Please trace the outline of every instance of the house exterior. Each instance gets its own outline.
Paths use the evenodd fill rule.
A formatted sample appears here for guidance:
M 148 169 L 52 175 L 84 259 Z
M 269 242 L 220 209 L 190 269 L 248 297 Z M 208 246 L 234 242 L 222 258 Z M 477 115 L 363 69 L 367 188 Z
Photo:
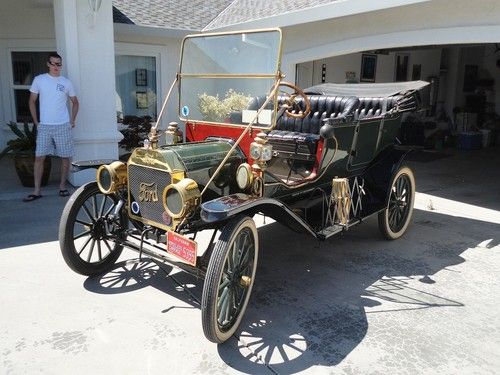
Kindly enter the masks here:
M 469 96 L 482 89 L 490 112 L 500 114 L 500 26 L 500 3 L 495 0 L 472 2 L 464 0 L 388 0 L 384 1 L 356 0 L 305 0 L 269 2 L 264 0 L 244 1 L 215 0 L 211 1 L 113 0 L 0 0 L 0 148 L 10 137 L 5 124 L 9 121 L 30 121 L 27 105 L 28 90 L 34 75 L 45 72 L 46 53 L 56 50 L 63 56 L 63 72 L 75 85 L 81 105 L 75 132 L 75 160 L 118 158 L 119 150 L 117 144 L 121 136 L 116 125 L 128 116 L 151 116 L 154 120 L 177 71 L 181 40 L 189 33 L 258 28 L 279 27 L 283 28 L 284 46 L 282 68 L 287 80 L 304 87 L 323 82 L 388 82 L 397 80 L 428 79 L 434 82 L 434 114 L 445 113 L 451 118 L 455 108 L 466 105 Z M 178 120 L 175 91 L 159 127 L 165 128 L 168 122 Z M 93 170 L 71 173 L 70 183 L 79 185 L 94 178 Z M 487 87 L 479 87 L 476 82 L 487 82 Z

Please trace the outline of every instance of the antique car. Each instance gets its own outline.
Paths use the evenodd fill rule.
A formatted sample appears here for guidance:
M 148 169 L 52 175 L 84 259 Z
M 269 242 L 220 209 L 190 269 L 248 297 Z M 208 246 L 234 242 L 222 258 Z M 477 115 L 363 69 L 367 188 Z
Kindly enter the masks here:
M 269 217 L 294 230 L 322 240 L 347 230 L 372 215 L 378 215 L 379 228 L 385 238 L 393 240 L 403 235 L 411 221 L 416 183 L 413 173 L 403 162 L 411 148 L 399 144 L 400 123 L 405 114 L 423 108 L 427 83 L 422 81 L 380 84 L 323 84 L 303 90 L 285 80 L 280 68 L 282 35 L 280 28 L 239 32 L 190 35 L 183 40 L 179 69 L 155 123 L 143 146 L 134 149 L 127 161 L 91 161 L 74 163 L 76 168 L 96 168 L 96 181 L 81 186 L 68 201 L 61 218 L 59 236 L 62 255 L 71 269 L 83 275 L 94 275 L 109 272 L 125 246 L 158 261 L 166 262 L 204 280 L 201 305 L 202 326 L 206 338 L 217 343 L 224 342 L 235 333 L 245 312 L 256 276 L 259 251 L 258 231 L 253 218 L 257 214 Z M 166 104 L 175 86 L 178 90 L 180 125 L 174 122 L 161 132 L 158 126 Z M 202 247 L 196 237 L 200 231 L 210 231 L 211 239 Z

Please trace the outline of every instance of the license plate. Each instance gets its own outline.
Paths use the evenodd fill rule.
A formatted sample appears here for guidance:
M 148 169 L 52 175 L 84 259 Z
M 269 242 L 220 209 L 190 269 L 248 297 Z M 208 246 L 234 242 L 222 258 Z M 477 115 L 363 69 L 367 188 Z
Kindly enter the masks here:
M 197 247 L 197 243 L 173 231 L 169 231 L 167 235 L 167 252 L 171 254 L 185 262 L 193 266 L 196 266 Z

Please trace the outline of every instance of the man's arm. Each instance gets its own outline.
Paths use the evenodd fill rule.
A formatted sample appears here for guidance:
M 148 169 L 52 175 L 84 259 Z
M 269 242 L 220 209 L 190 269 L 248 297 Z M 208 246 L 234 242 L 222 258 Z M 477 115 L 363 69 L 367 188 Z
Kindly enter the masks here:
M 38 126 L 38 122 L 39 124 L 36 108 L 36 102 L 39 94 L 31 92 L 30 94 L 29 101 L 29 108 L 32 119 L 35 126 Z
M 72 127 L 74 127 L 75 126 L 76 118 L 79 108 L 79 102 L 76 96 L 70 97 L 70 99 L 72 104 L 71 109 L 71 118 L 70 122 Z

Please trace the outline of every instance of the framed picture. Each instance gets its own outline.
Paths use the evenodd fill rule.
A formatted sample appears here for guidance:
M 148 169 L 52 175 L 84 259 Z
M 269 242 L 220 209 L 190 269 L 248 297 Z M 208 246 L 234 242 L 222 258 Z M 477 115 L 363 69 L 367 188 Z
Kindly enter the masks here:
M 463 92 L 470 92 L 475 90 L 477 86 L 478 74 L 478 66 L 476 65 L 465 65 L 464 73 Z
M 375 82 L 376 72 L 377 59 L 377 55 L 373 54 L 362 54 L 361 65 L 360 82 Z
M 148 100 L 147 93 L 142 91 L 137 91 L 136 94 L 136 108 L 139 109 L 147 109 L 148 107 Z
M 413 81 L 422 79 L 421 78 L 421 65 L 419 64 L 413 64 L 412 71 L 412 79 Z
M 147 86 L 147 70 L 145 69 L 137 69 L 135 70 L 136 86 Z
M 396 59 L 395 66 L 396 64 L 395 75 L 395 80 L 396 82 L 403 81 L 407 81 L 408 79 L 408 72 L 409 54 L 396 54 Z

